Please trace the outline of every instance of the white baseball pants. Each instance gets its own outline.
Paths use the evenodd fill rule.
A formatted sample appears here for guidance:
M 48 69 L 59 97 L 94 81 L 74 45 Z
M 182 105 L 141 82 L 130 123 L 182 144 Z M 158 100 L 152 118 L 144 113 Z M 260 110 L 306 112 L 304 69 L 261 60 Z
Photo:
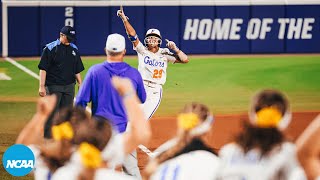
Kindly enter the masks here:
M 160 104 L 162 97 L 162 85 L 160 85 L 144 81 L 144 85 L 146 92 L 146 96 L 147 94 L 146 100 L 144 104 L 142 104 L 142 106 L 146 119 L 151 119 L 151 118 L 158 108 Z

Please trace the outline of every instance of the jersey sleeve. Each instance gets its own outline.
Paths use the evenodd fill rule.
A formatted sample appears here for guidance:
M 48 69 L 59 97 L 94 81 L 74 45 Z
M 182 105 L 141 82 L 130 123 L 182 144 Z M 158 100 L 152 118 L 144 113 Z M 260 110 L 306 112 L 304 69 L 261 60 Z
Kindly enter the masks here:
M 77 74 L 83 71 L 84 70 L 84 66 L 80 56 L 79 53 L 77 53 L 76 58 L 76 67 L 75 74 Z
M 147 50 L 145 48 L 141 42 L 139 41 L 138 45 L 135 47 L 133 47 L 133 51 L 134 49 L 137 53 L 141 54 L 145 54 Z
M 230 143 L 225 145 L 220 149 L 219 154 L 219 158 L 223 161 L 221 162 L 227 163 L 227 164 L 231 162 L 233 157 L 234 156 L 240 152 L 238 151 L 241 151 L 237 144 L 233 143 Z
M 48 48 L 46 46 L 43 50 L 40 61 L 38 67 L 41 71 L 42 70 L 48 71 L 48 69 L 50 65 L 50 52 Z
M 155 157 L 161 154 L 162 153 L 175 145 L 177 145 L 175 144 L 179 141 L 178 140 L 177 138 L 172 138 L 174 139 L 171 139 L 160 145 L 154 152 L 154 157 Z
M 80 106 L 85 108 L 87 105 L 87 103 L 91 101 L 92 88 L 93 74 L 93 68 L 90 68 L 82 84 L 76 97 L 76 101 L 75 104 L 76 106 Z
M 113 136 L 112 137 L 105 148 L 103 149 L 102 154 L 102 158 L 108 162 L 108 166 L 111 168 L 113 168 L 117 166 L 118 165 L 122 164 L 125 158 L 123 135 L 124 134 L 117 134 Z
M 176 56 L 175 58 L 174 53 L 171 52 L 168 48 L 164 48 L 163 50 L 162 48 L 161 54 L 163 54 L 166 58 L 168 62 L 174 63 L 176 60 Z

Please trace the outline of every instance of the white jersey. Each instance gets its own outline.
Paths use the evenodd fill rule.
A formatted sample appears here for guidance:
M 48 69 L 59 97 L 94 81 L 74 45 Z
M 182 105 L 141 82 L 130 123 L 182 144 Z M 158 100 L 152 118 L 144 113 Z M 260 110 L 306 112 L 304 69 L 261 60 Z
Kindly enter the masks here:
M 55 171 L 52 176 L 52 180 L 68 179 L 72 180 L 74 179 L 78 179 L 80 173 L 83 169 L 84 168 L 81 162 L 81 158 L 79 153 L 78 152 L 74 152 L 71 156 L 70 160 L 63 166 L 59 168 Z
M 78 180 L 80 174 L 84 167 L 83 167 L 81 163 L 80 154 L 76 152 L 75 152 L 72 156 L 70 160 L 65 166 L 61 167 L 53 174 L 52 179 L 53 180 L 64 180 L 68 179 L 71 180 Z M 100 168 L 95 171 L 94 180 L 106 179 L 123 180 L 128 180 L 132 179 L 132 178 L 123 174 L 109 169 L 104 168 Z
M 194 151 L 178 156 L 163 163 L 159 166 L 155 173 L 152 174 L 150 178 L 152 180 L 173 180 L 171 179 L 180 180 L 211 180 L 216 178 L 220 167 L 220 165 L 218 157 L 211 153 L 203 150 L 197 150 L 199 151 Z
M 174 63 L 176 59 L 176 58 L 167 54 L 170 53 L 170 52 L 168 48 L 159 48 L 158 52 L 155 53 L 148 51 L 147 47 L 143 46 L 143 45 L 140 41 L 139 44 L 133 49 L 137 51 L 138 57 L 138 63 L 139 61 L 138 70 L 141 75 L 143 80 L 145 80 L 156 83 L 157 84 L 164 85 L 166 81 L 168 62 L 170 62 Z
M 39 148 L 35 145 L 29 145 L 28 147 L 31 149 L 35 157 L 35 167 L 33 171 L 34 175 L 34 179 L 36 180 L 40 180 L 47 179 L 51 176 L 51 173 L 49 169 L 41 157 L 40 154 L 41 153 Z
M 112 137 L 105 148 L 102 150 L 101 154 L 102 158 L 108 162 L 108 166 L 111 168 L 113 168 L 123 163 L 126 156 L 125 152 L 124 151 L 124 143 L 123 134 L 117 134 L 113 136 Z
M 225 145 L 220 151 L 218 156 L 221 158 L 222 168 L 219 177 L 222 179 L 230 179 L 234 180 L 241 179 L 252 180 L 259 179 L 261 180 L 278 179 L 281 177 L 280 179 L 299 179 L 304 180 L 305 178 L 304 174 L 296 158 L 295 152 L 295 148 L 294 144 L 288 143 L 284 143 L 280 146 L 275 148 L 271 151 L 269 155 L 262 157 L 260 151 L 256 149 L 252 149 L 246 153 L 244 153 L 241 147 L 234 143 Z
M 121 179 L 120 177 L 128 178 L 127 177 L 127 176 L 112 171 L 111 169 L 118 165 L 123 163 L 125 157 L 124 148 L 123 138 L 123 134 L 117 134 L 113 136 L 112 137 L 106 146 L 101 153 L 102 158 L 108 162 L 109 170 L 105 169 L 97 169 L 95 179 L 101 179 L 101 175 L 106 175 L 106 173 L 109 173 L 108 177 L 114 177 L 109 179 Z M 74 152 L 71 157 L 69 162 L 67 162 L 64 166 L 59 168 L 53 175 L 52 178 L 53 180 L 57 179 L 77 179 L 77 178 L 84 167 L 83 166 L 81 162 L 80 155 L 78 152 Z
M 135 178 L 124 174 L 119 172 L 113 171 L 109 169 L 103 168 L 96 170 L 94 178 L 94 180 L 136 180 Z

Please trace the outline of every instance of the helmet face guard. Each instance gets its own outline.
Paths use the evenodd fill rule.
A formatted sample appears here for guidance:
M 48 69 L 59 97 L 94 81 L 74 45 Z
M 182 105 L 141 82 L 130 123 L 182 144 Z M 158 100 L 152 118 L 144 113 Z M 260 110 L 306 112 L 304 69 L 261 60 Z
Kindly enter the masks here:
M 157 46 L 160 47 L 162 43 L 162 41 L 161 37 L 157 36 L 159 35 L 153 34 L 149 34 L 145 37 L 144 42 L 145 46 L 149 47 L 149 46 L 153 47 Z

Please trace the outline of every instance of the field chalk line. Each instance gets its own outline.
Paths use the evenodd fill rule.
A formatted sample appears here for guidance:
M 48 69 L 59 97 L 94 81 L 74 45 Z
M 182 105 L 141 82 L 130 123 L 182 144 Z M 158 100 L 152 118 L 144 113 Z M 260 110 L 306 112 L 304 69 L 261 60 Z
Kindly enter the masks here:
M 26 73 L 35 78 L 39 80 L 40 80 L 40 79 L 39 75 L 35 73 L 29 69 L 17 62 L 11 58 L 7 57 L 5 57 L 5 60 L 10 63 L 12 64 Z
M 35 73 L 26 67 L 22 65 L 13 59 L 8 57 L 5 57 L 5 60 L 18 68 L 31 76 L 39 80 L 40 80 L 40 79 L 39 75 Z M 145 153 L 152 158 L 153 154 L 148 148 L 143 145 L 139 145 L 138 147 Z M 86 109 L 90 114 L 91 112 L 91 110 L 87 105 Z M 74 100 L 75 102 L 75 99 Z

